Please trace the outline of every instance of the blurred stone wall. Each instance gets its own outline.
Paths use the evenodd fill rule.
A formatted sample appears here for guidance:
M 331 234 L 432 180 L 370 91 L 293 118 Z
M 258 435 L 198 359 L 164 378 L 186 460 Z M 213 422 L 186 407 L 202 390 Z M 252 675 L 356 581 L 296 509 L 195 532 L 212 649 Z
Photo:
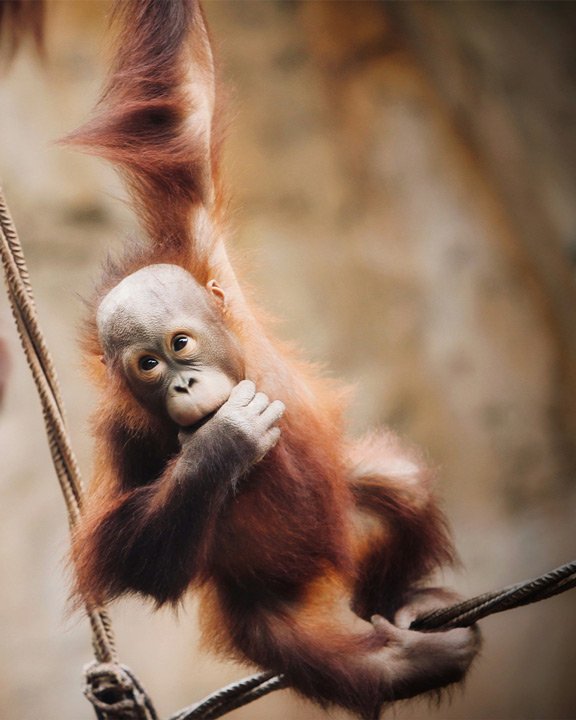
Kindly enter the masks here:
M 463 560 L 463 571 L 447 577 L 465 596 L 535 575 L 575 557 L 574 388 L 573 250 L 576 230 L 573 196 L 576 174 L 574 45 L 569 39 L 575 13 L 570 3 L 432 3 L 220 1 L 205 3 L 223 78 L 234 89 L 225 167 L 234 198 L 235 244 L 263 306 L 280 319 L 277 332 L 301 345 L 309 357 L 357 388 L 350 410 L 351 433 L 388 423 L 423 450 L 439 472 L 440 488 Z M 89 416 L 94 397 L 81 372 L 74 332 L 102 256 L 136 228 L 113 173 L 99 162 L 58 148 L 53 141 L 80 123 L 93 104 L 103 72 L 106 2 L 58 2 L 52 3 L 48 29 L 48 64 L 42 68 L 25 52 L 0 84 L 0 176 L 24 243 L 43 325 L 60 374 L 73 439 L 86 477 L 90 471 Z M 0 301 L 0 333 L 8 339 L 13 368 L 0 421 L 3 472 L 0 476 L 0 631 L 0 715 L 25 720 L 75 720 L 93 716 L 78 687 L 81 667 L 90 657 L 88 629 L 82 617 L 66 614 L 66 520 L 46 447 L 38 403 L 17 343 L 5 299 Z M 484 652 L 464 688 L 438 709 L 421 702 L 396 709 L 396 718 L 575 718 L 576 604 L 568 595 L 486 620 Z M 121 657 L 142 678 L 163 717 L 247 671 L 215 661 L 199 649 L 192 601 L 175 616 L 125 601 L 113 609 Z M 236 718 L 320 719 L 324 714 L 284 691 L 235 713 Z

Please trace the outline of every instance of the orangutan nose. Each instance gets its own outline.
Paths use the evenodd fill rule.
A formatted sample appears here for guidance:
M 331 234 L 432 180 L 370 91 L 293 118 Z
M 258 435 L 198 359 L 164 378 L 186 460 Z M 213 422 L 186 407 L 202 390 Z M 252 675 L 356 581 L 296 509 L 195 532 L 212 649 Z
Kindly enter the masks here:
M 187 378 L 183 377 L 178 380 L 177 384 L 174 385 L 174 390 L 178 393 L 184 393 L 182 394 L 188 393 L 189 387 L 190 389 L 195 382 L 193 378 Z

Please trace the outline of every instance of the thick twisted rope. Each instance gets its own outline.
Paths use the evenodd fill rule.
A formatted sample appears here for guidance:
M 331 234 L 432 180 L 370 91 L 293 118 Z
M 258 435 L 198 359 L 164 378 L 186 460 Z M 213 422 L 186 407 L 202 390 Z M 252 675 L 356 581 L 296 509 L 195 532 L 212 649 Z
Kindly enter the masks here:
M 68 437 L 59 387 L 52 360 L 39 325 L 30 281 L 21 245 L 0 188 L 0 255 L 5 273 L 9 299 L 21 342 L 40 398 L 52 458 L 67 508 L 70 530 L 74 529 L 81 515 L 83 490 L 78 466 Z M 132 672 L 118 662 L 110 620 L 105 610 L 86 603 L 86 609 L 92 629 L 94 653 L 97 660 L 85 669 L 85 695 L 92 702 L 99 720 L 159 720 L 150 699 Z M 439 631 L 468 626 L 489 615 L 525 605 L 556 595 L 576 586 L 576 560 L 535 579 L 510 586 L 498 591 L 483 594 L 450 607 L 428 613 L 412 622 L 411 629 L 423 631 Z M 255 675 L 221 689 L 199 702 L 178 712 L 170 720 L 212 720 L 285 686 L 284 678 L 267 672 Z
M 466 627 L 490 615 L 526 605 L 548 598 L 566 591 L 576 586 L 576 561 L 572 561 L 549 572 L 537 578 L 512 585 L 496 591 L 483 594 L 449 607 L 430 612 L 416 619 L 411 625 L 411 629 L 424 631 L 447 630 L 458 627 Z
M 0 187 L 0 257 L 4 268 L 9 300 L 22 346 L 40 398 L 49 447 L 68 513 L 69 529 L 73 530 L 80 517 L 82 504 L 83 489 L 79 469 L 68 437 L 59 387 L 51 356 L 48 350 L 39 324 L 29 277 L 21 245 Z M 87 602 L 86 611 L 91 625 L 94 654 L 100 664 L 118 664 L 111 622 L 106 611 Z M 146 704 L 139 703 L 135 687 L 132 698 L 122 708 L 122 714 L 107 713 L 101 717 L 132 718 L 136 720 L 155 720 L 156 715 L 146 711 Z M 130 713 L 125 709 L 130 705 Z
M 208 720 L 212 718 L 216 718 L 283 686 L 279 677 L 275 677 L 272 673 L 261 673 L 249 677 L 220 689 L 203 700 L 178 712 L 169 720 Z

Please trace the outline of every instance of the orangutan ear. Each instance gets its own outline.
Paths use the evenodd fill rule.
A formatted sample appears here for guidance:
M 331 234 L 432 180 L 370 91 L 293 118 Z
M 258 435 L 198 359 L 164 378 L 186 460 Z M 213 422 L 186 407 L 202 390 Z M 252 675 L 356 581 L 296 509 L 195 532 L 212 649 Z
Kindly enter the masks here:
M 222 310 L 224 310 L 226 306 L 226 297 L 224 292 L 216 280 L 212 279 L 207 283 L 206 287 L 209 292 L 213 295 Z

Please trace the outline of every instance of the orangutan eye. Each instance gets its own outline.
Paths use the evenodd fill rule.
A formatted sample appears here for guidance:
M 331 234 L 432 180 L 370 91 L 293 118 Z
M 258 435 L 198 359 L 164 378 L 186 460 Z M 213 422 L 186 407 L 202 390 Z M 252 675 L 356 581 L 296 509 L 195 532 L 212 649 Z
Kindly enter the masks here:
M 180 334 L 175 336 L 172 340 L 172 348 L 175 353 L 179 352 L 187 346 L 189 341 L 189 337 L 183 334 Z
M 159 364 L 157 359 L 151 356 L 143 356 L 139 361 L 139 367 L 143 372 L 148 372 L 154 369 Z

